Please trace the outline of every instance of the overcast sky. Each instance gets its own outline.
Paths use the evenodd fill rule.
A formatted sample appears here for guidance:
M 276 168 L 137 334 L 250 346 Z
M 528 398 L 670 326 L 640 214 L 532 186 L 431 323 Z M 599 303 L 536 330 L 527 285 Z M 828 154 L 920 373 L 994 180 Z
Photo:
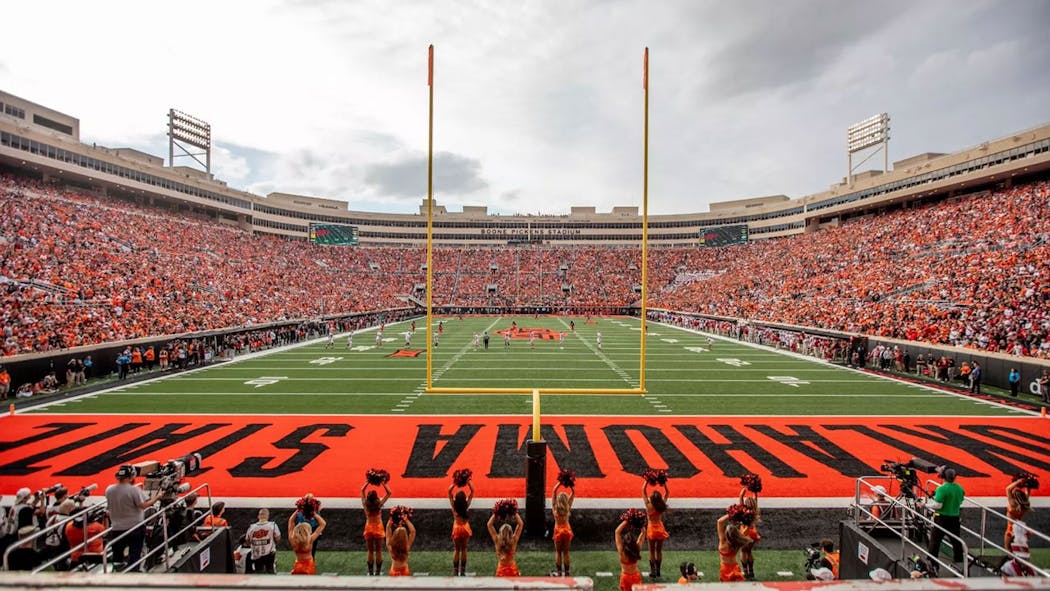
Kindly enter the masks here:
M 705 211 L 710 202 L 781 193 L 794 198 L 823 190 L 846 175 L 845 127 L 883 110 L 891 115 L 890 161 L 927 151 L 953 151 L 1050 121 L 1050 2 L 1042 0 L 978 1 L 613 1 L 297 1 L 63 2 L 40 0 L 5 7 L 9 21 L 0 35 L 0 89 L 81 118 L 82 140 L 112 147 L 135 147 L 166 157 L 165 116 L 172 106 L 210 122 L 214 139 L 213 172 L 232 186 L 261 194 L 277 191 L 343 199 L 355 210 L 415 212 L 425 191 L 427 120 L 426 46 L 435 44 L 435 195 L 448 206 L 485 205 L 501 213 L 567 213 L 570 205 L 611 206 L 640 204 L 642 183 L 642 51 L 650 46 L 650 210 L 654 213 Z M 881 167 L 881 155 L 868 162 Z

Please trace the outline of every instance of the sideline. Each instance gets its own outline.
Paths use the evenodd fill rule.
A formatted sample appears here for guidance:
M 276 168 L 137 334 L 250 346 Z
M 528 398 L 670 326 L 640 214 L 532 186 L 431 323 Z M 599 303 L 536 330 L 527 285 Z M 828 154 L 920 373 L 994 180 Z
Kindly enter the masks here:
M 995 401 L 975 398 L 967 394 L 941 389 L 922 383 L 915 383 L 893 376 L 870 371 L 836 364 L 826 360 L 776 348 L 769 346 L 726 337 L 714 333 L 677 326 L 658 321 L 651 321 L 647 320 L 647 324 L 651 322 L 662 326 L 717 339 L 725 342 L 777 353 L 794 358 L 808 361 L 863 375 L 927 390 L 956 397 L 974 402 L 998 407 L 1005 410 L 1027 414 L 1032 416 L 1039 417 L 1040 413 L 1035 411 L 1017 407 Z
M 205 370 L 228 366 L 274 353 L 287 351 L 328 341 L 326 335 L 317 338 L 250 353 L 231 359 L 174 373 L 168 373 L 131 382 L 124 382 L 101 389 L 45 401 L 32 405 L 24 405 L 20 408 L 16 407 L 15 414 L 32 413 L 59 404 L 63 405 L 73 401 L 109 393 L 124 389 L 131 385 L 139 386 L 174 378 L 183 377 L 187 375 Z M 386 326 L 391 327 L 411 322 L 420 317 L 412 317 Z M 373 332 L 378 329 L 377 325 L 354 332 L 354 334 Z M 335 335 L 335 339 L 341 338 L 350 333 L 345 332 Z M 0 418 L 7 418 L 9 414 L 2 414 Z

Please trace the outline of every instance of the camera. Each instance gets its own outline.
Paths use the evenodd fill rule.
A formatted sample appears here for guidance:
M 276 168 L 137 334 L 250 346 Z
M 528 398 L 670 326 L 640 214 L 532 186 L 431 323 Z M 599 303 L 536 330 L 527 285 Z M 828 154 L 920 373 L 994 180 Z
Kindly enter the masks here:
M 70 497 L 77 505 L 81 505 L 93 491 L 97 489 L 98 485 L 96 483 L 92 483 L 92 484 L 82 487 L 80 491 Z
M 905 498 L 914 500 L 917 495 L 915 488 L 919 486 L 918 472 L 933 473 L 937 472 L 940 467 L 923 459 L 913 457 L 908 462 L 900 463 L 886 459 L 880 469 L 884 472 L 888 473 L 901 483 L 901 492 Z
M 162 493 L 161 500 L 172 501 L 177 495 L 190 490 L 190 484 L 182 482 L 187 475 L 191 475 L 199 470 L 202 456 L 198 453 L 194 453 L 175 460 L 169 460 L 154 471 L 146 475 L 143 485 L 143 491 L 149 493 Z
M 54 494 L 54 493 L 63 488 L 63 484 L 57 483 L 48 488 L 37 491 L 34 496 L 38 499 L 42 499 Z
M 808 546 L 804 546 L 803 549 L 806 557 L 806 561 L 804 565 L 804 572 L 808 573 L 813 569 L 822 567 L 822 554 L 820 544 L 819 542 L 814 542 Z

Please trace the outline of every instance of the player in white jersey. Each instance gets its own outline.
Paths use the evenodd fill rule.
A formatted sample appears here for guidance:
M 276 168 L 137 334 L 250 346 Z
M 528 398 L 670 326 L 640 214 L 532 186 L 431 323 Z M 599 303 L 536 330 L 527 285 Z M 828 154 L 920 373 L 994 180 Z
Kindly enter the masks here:
M 346 347 L 348 350 L 353 348 L 353 332 L 350 332 L 347 337 L 347 342 Z
M 598 331 L 596 335 L 597 348 L 602 351 L 602 335 L 601 331 Z
M 564 344 L 565 334 L 564 330 L 559 333 L 559 341 L 560 349 L 564 349 Z
M 713 345 L 715 344 L 715 340 L 711 337 L 707 337 L 706 340 L 708 347 L 709 350 L 713 350 Z
M 375 339 L 377 348 L 381 348 L 382 347 L 383 339 L 383 333 L 382 329 L 378 329 L 380 330 L 377 330 Z
M 536 335 L 535 331 L 531 331 L 529 337 L 529 341 L 530 349 L 534 349 L 534 346 Z
M 328 334 L 327 339 L 326 349 L 331 349 L 334 345 L 334 330 L 330 329 Z
M 435 332 L 433 336 L 433 345 L 434 347 L 438 347 L 440 334 L 439 332 Z
M 509 348 L 511 343 L 511 340 L 510 331 L 505 331 L 503 335 L 504 337 L 504 344 L 505 348 Z
M 412 332 L 410 331 L 406 331 L 403 333 L 404 339 L 404 347 L 406 348 L 410 348 L 411 346 L 411 340 Z
M 475 332 L 474 334 L 473 332 L 473 337 L 472 344 L 473 350 L 477 351 L 479 348 L 479 344 L 480 338 L 479 334 Z

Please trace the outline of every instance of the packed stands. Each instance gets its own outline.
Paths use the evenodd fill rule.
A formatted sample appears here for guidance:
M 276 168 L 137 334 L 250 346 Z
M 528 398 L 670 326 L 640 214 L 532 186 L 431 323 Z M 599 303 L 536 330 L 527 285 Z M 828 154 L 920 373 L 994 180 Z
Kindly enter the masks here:
M 801 236 L 706 251 L 709 255 L 700 265 L 686 264 L 687 272 L 654 296 L 653 304 L 673 309 L 831 329 L 993 351 L 1050 358 L 1050 229 L 1046 222 L 1050 213 L 1050 183 L 1039 182 L 847 222 L 841 227 Z
M 0 178 L 0 273 L 2 352 L 8 355 L 135 338 L 403 306 L 403 295 L 424 296 L 416 288 L 426 281 L 426 253 L 423 247 L 323 247 L 300 241 L 250 233 L 210 219 L 85 194 L 8 176 Z M 649 256 L 650 305 L 683 311 L 808 326 L 1050 358 L 1050 231 L 1044 223 L 1050 213 L 1050 183 L 1042 182 L 859 219 L 814 233 L 723 248 L 653 248 Z M 530 246 L 497 248 L 437 247 L 433 259 L 436 305 L 481 306 L 541 305 L 561 308 L 596 305 L 623 306 L 637 302 L 641 260 L 639 248 L 594 246 L 566 247 Z

